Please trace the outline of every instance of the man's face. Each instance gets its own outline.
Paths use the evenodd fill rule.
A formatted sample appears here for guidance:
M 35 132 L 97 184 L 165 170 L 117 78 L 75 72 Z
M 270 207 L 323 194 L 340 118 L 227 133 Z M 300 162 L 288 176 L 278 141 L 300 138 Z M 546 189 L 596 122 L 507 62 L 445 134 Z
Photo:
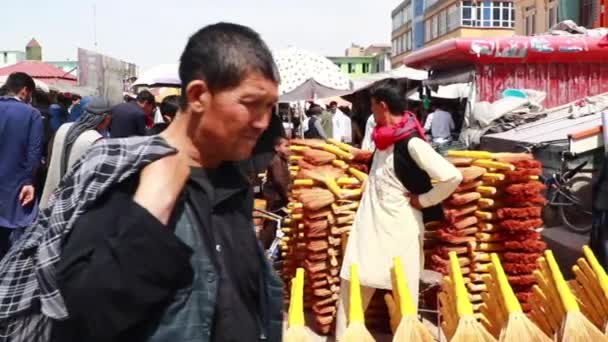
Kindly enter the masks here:
M 371 100 L 371 108 L 374 115 L 374 118 L 377 126 L 383 126 L 387 125 L 389 120 L 390 114 L 388 107 L 385 102 L 379 101 L 373 97 Z
M 337 110 L 337 106 L 336 104 L 332 104 L 329 109 L 332 114 L 335 114 Z
M 22 102 L 26 103 L 30 103 L 32 102 L 32 98 L 33 90 L 28 90 L 28 89 L 24 87 L 17 95 L 17 96 Z
M 142 107 L 143 111 L 148 115 L 153 115 L 154 112 L 156 108 L 156 104 L 154 103 L 144 102 L 143 106 Z
M 280 143 L 275 147 L 275 150 L 280 156 L 285 157 L 289 156 L 290 152 L 289 145 L 289 143 L 287 139 L 281 139 Z
M 278 84 L 271 80 L 267 79 L 258 72 L 250 72 L 237 87 L 220 91 L 214 94 L 207 92 L 202 96 L 201 104 L 204 108 L 200 118 L 199 127 L 196 133 L 200 137 L 193 137 L 195 141 L 199 141 L 199 146 L 211 149 L 217 160 L 228 161 L 237 161 L 249 158 L 254 147 L 259 137 L 269 125 L 272 110 L 278 100 Z

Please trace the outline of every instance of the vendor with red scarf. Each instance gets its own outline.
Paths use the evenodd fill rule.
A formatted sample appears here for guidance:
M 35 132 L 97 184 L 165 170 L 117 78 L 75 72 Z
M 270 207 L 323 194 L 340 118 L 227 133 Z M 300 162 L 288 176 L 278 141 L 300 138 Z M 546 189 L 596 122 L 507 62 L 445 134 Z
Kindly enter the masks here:
M 352 263 L 358 264 L 364 311 L 376 289 L 392 289 L 390 270 L 393 266 L 393 259 L 398 256 L 402 258 L 410 292 L 417 305 L 418 285 L 423 262 L 423 248 L 424 222 L 443 220 L 442 201 L 451 195 L 462 180 L 461 173 L 432 148 L 426 141 L 423 129 L 413 113 L 406 112 L 405 100 L 396 80 L 389 79 L 371 89 L 371 104 L 376 124 L 373 134 L 373 138 L 376 148 L 367 184 L 352 229 L 345 253 L 341 274 L 341 288 L 338 309 L 336 337 L 340 340 L 347 324 L 346 313 L 348 313 L 350 268 Z M 438 181 L 433 186 L 431 179 Z

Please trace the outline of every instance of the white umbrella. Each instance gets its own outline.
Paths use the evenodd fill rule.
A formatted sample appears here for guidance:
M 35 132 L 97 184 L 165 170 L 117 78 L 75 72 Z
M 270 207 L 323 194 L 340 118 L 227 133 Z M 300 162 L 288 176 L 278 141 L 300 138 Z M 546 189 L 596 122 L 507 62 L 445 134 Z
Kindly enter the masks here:
M 279 50 L 274 52 L 274 58 L 278 68 L 281 79 L 279 90 L 282 99 L 296 100 L 308 100 L 316 98 L 338 95 L 343 95 L 345 91 L 351 90 L 352 86 L 350 79 L 340 68 L 327 58 L 305 50 L 290 47 L 285 49 Z M 295 91 L 298 94 L 289 94 Z
M 50 92 L 49 86 L 44 82 L 36 79 L 34 79 L 35 85 L 37 89 L 42 90 L 42 91 L 47 93 Z M 3 75 L 5 76 L 0 76 L 0 86 L 4 85 L 6 82 L 8 78 L 8 75 Z
M 431 97 L 437 98 L 448 99 L 453 99 L 468 98 L 470 91 L 471 83 L 457 83 L 444 86 L 439 86 L 437 91 L 431 91 Z M 414 90 L 408 98 L 415 101 L 421 101 L 418 90 Z
M 178 64 L 160 64 L 149 69 L 142 73 L 142 75 L 131 85 L 134 87 L 138 86 L 142 86 L 177 85 L 177 86 L 181 85 L 181 81 L 179 75 L 178 68 L 179 70 Z

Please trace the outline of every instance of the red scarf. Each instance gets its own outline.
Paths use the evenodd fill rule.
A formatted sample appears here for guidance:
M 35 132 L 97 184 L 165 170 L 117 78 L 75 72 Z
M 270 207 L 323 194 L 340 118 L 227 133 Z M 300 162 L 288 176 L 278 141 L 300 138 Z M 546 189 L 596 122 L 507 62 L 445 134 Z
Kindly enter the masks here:
M 376 147 L 380 150 L 385 150 L 397 142 L 409 137 L 414 134 L 418 134 L 420 138 L 426 141 L 426 137 L 423 129 L 416 117 L 416 115 L 408 111 L 403 114 L 402 118 L 398 123 L 384 126 L 376 126 L 373 132 L 372 137 Z

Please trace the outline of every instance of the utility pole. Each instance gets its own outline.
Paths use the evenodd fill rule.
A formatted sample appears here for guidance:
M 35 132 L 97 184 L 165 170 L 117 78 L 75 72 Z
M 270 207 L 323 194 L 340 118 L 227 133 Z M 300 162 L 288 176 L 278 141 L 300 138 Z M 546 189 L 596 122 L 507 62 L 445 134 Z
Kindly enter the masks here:
M 93 4 L 93 20 L 94 38 L 94 46 L 96 50 L 98 46 L 97 38 L 97 34 L 96 17 L 96 4 Z

